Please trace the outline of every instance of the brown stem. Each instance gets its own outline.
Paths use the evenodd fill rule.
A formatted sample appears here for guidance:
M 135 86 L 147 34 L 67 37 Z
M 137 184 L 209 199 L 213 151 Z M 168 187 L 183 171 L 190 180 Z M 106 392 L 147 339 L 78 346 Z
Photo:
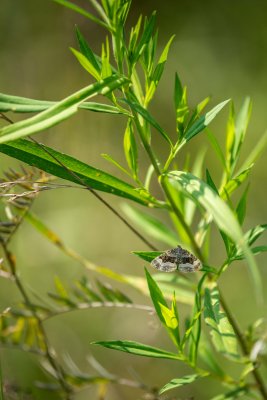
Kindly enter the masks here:
M 15 260 L 13 256 L 9 251 L 5 243 L 2 243 L 2 247 L 8 263 L 15 282 L 27 306 L 36 320 L 38 324 L 39 330 L 42 334 L 45 348 L 44 354 L 55 372 L 57 376 L 60 385 L 66 396 L 66 400 L 71 400 L 71 389 L 67 383 L 64 378 L 64 372 L 61 366 L 58 364 L 53 355 L 53 351 L 50 347 L 49 343 L 42 321 L 31 302 L 29 297 L 23 286 L 21 281 L 16 271 Z
M 229 309 L 221 293 L 220 294 L 220 301 L 229 321 L 232 326 L 239 341 L 242 350 L 244 354 L 245 355 L 249 357 L 249 350 L 246 341 L 238 324 L 232 313 Z M 265 385 L 259 372 L 258 369 L 254 369 L 250 372 L 253 374 L 254 378 L 257 383 L 258 390 L 259 390 L 263 398 L 263 399 L 267 400 L 267 391 Z

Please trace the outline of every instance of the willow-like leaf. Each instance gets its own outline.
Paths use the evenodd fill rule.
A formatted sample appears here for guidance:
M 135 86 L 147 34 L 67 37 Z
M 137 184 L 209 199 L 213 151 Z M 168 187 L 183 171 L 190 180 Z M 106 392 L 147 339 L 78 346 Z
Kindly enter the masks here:
M 3 127 L 0 131 L 0 143 L 3 143 L 18 139 L 47 129 L 59 123 L 68 118 L 77 112 L 79 105 L 83 103 L 88 98 L 99 94 L 106 95 L 117 88 L 121 87 L 123 85 L 128 81 L 127 78 L 115 76 L 111 76 L 99 82 L 90 85 L 76 92 L 42 112 L 32 117 L 22 121 L 17 122 L 11 125 Z
M 87 185 L 91 188 L 133 200 L 144 205 L 148 205 L 152 201 L 147 193 L 143 195 L 132 186 L 101 170 L 92 167 L 72 157 L 54 150 L 45 146 L 41 147 L 34 143 L 24 139 L 19 140 L 4 144 L 0 144 L 0 152 L 1 152 L 58 177 L 80 184 L 82 182 L 66 170 L 68 169 L 77 175 L 81 179 L 85 186 Z M 67 169 L 60 165 L 49 153 L 56 157 L 61 163 L 67 167 Z M 48 153 L 44 150 L 44 149 L 48 149 Z
M 110 349 L 117 350 L 135 355 L 156 358 L 170 359 L 177 360 L 182 360 L 184 358 L 174 353 L 171 353 L 161 349 L 153 347 L 140 343 L 132 341 L 122 340 L 117 341 L 100 341 L 92 342 L 91 344 L 99 345 Z
M 236 245 L 242 249 L 247 261 L 258 299 L 262 299 L 262 281 L 256 264 L 253 256 L 247 244 L 238 221 L 234 213 L 229 207 L 209 185 L 192 174 L 181 171 L 173 171 L 168 174 L 169 179 L 178 182 L 183 192 L 191 198 L 200 206 L 210 213 L 210 214 L 220 229 L 232 239 Z

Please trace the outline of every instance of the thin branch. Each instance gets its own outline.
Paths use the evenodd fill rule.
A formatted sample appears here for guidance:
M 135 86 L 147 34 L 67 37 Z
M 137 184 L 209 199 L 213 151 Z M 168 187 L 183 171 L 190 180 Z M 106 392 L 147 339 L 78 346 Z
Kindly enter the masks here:
M 130 303 L 116 302 L 92 302 L 90 303 L 80 303 L 76 305 L 72 308 L 67 307 L 65 308 L 61 308 L 60 310 L 52 312 L 47 316 L 42 319 L 44 321 L 59 315 L 64 314 L 78 310 L 84 310 L 92 308 L 119 308 L 134 309 L 138 310 L 145 311 L 152 314 L 156 311 L 151 307 L 146 305 Z
M 101 202 L 116 216 L 142 241 L 153 251 L 157 251 L 157 248 L 152 244 L 138 231 L 112 206 L 93 189 L 88 185 L 84 182 L 82 178 L 74 172 L 71 170 L 65 165 L 44 146 L 33 138 L 29 137 L 32 141 L 40 147 L 44 151 L 48 154 L 61 166 L 71 175 L 77 180 L 89 191 Z
M 246 354 L 249 358 L 250 354 L 246 341 L 238 324 L 232 313 L 228 307 L 223 297 L 220 292 L 220 301 L 223 308 L 228 318 L 231 325 L 232 325 L 236 335 L 237 336 L 242 350 L 245 356 Z M 267 390 L 265 386 L 264 382 L 257 368 L 256 368 L 251 371 L 257 384 L 258 389 L 262 395 L 263 399 L 267 400 Z
M 21 281 L 16 271 L 16 266 L 14 257 L 9 251 L 5 243 L 2 243 L 2 247 L 8 263 L 10 267 L 10 270 L 13 276 L 18 289 L 20 292 L 27 306 L 38 323 L 38 326 L 43 338 L 45 349 L 45 355 L 48 361 L 55 372 L 59 383 L 62 389 L 66 395 L 66 400 L 70 400 L 71 389 L 65 380 L 64 376 L 64 372 L 62 368 L 58 363 L 54 357 L 53 351 L 50 347 L 49 343 L 42 321 L 31 302 L 29 297 L 23 286 Z

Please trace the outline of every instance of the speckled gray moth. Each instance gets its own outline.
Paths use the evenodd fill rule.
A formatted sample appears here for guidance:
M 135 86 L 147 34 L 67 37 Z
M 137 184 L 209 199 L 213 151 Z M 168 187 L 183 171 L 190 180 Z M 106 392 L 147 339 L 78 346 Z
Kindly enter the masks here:
M 164 272 L 173 272 L 177 270 L 183 273 L 190 273 L 198 271 L 202 266 L 200 260 L 191 253 L 178 245 L 177 247 L 172 249 L 168 250 L 152 260 L 151 265 L 158 270 Z

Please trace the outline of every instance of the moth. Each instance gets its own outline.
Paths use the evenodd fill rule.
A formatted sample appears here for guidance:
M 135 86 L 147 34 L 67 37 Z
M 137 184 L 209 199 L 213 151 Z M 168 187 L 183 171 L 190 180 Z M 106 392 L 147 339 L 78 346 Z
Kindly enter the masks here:
M 188 251 L 184 249 L 178 245 L 177 247 L 172 249 L 168 250 L 152 260 L 151 265 L 158 270 L 164 272 L 173 272 L 177 270 L 184 273 L 189 273 L 198 271 L 202 266 L 202 264 L 198 258 Z

